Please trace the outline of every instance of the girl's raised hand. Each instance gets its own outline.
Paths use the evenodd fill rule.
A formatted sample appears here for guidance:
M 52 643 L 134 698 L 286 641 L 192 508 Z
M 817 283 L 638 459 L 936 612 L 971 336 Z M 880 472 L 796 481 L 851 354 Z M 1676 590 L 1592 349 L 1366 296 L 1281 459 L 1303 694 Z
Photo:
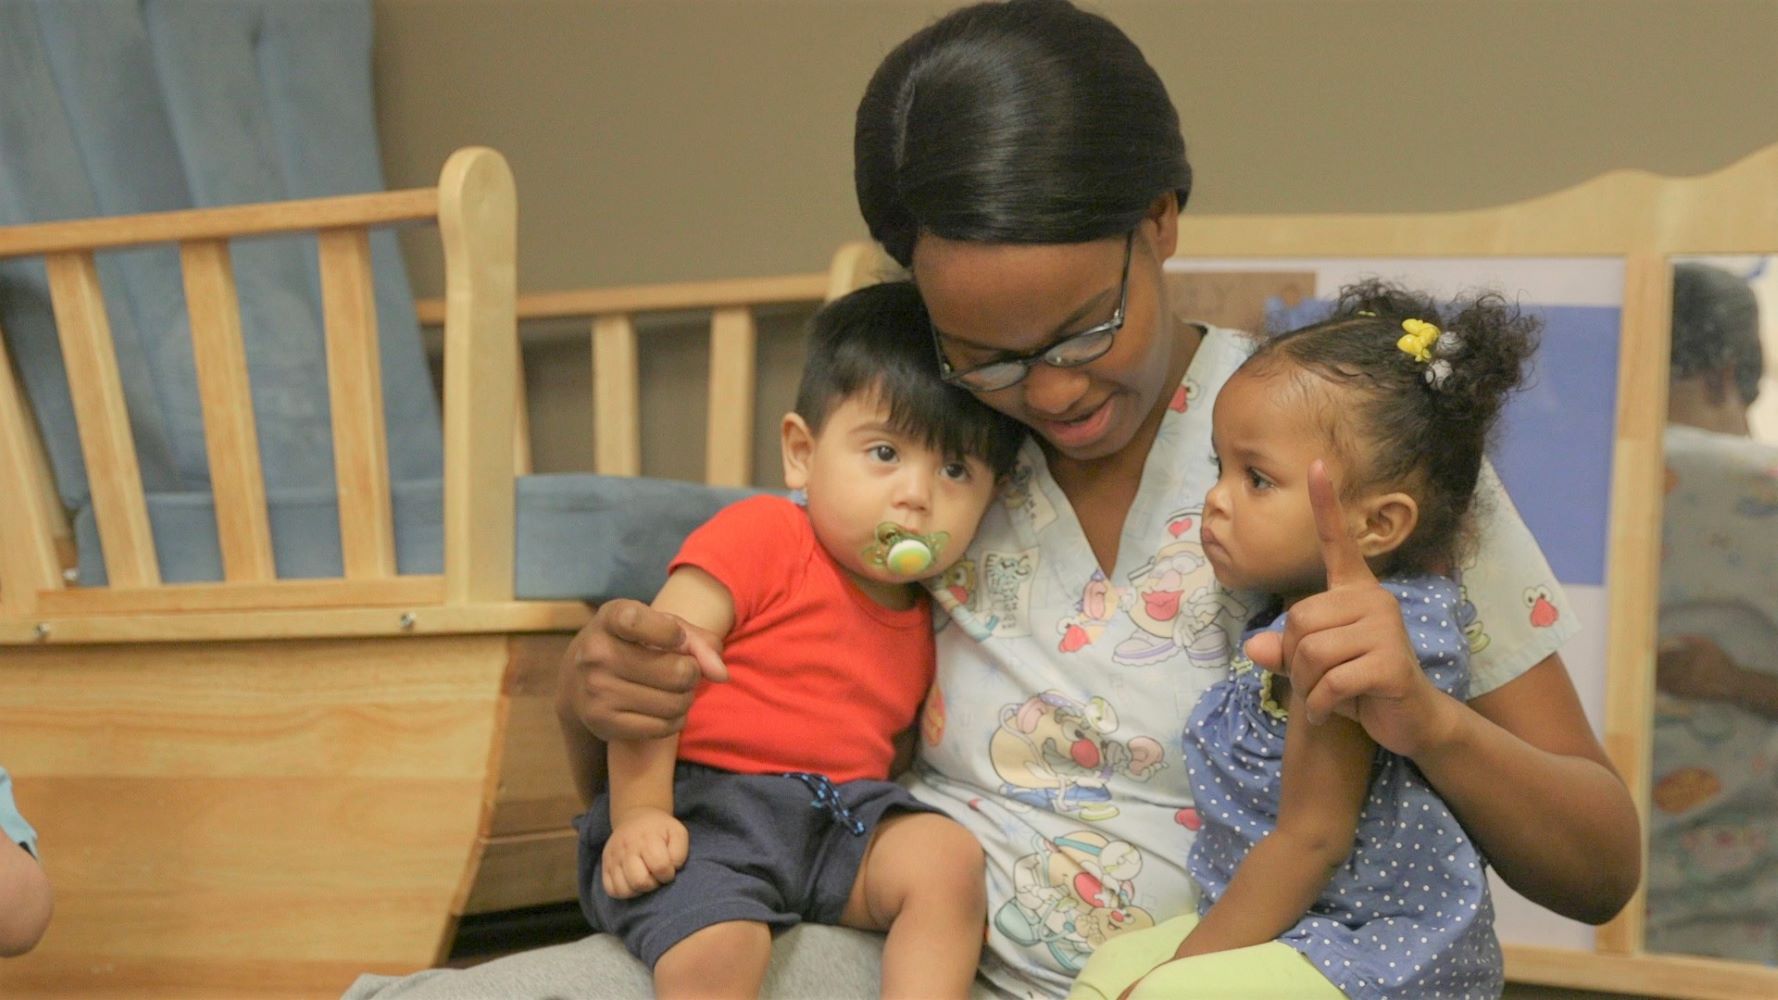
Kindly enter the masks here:
M 1412 758 L 1439 738 L 1451 699 L 1442 697 L 1424 674 L 1408 640 L 1396 598 L 1381 586 L 1347 528 L 1343 508 L 1322 461 L 1309 465 L 1308 486 L 1326 574 L 1326 589 L 1291 606 L 1283 633 L 1262 633 L 1247 641 L 1245 652 L 1256 664 L 1288 677 L 1295 688 L 1302 692 L 1310 721 L 1318 724 L 1334 712 L 1357 720 L 1376 743 L 1399 755 Z

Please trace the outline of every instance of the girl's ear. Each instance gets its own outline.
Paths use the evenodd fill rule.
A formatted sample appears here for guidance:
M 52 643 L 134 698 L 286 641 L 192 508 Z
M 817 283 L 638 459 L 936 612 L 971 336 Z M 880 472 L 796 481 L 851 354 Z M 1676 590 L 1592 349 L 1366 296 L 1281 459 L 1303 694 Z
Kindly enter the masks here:
M 1370 497 L 1361 504 L 1362 521 L 1357 532 L 1357 540 L 1360 551 L 1367 559 L 1386 555 L 1396 550 L 1410 537 L 1417 524 L 1418 514 L 1417 503 L 1413 497 L 1403 492 L 1394 492 Z
M 781 451 L 785 484 L 788 489 L 796 490 L 805 488 L 808 482 L 810 463 L 814 446 L 814 435 L 802 417 L 795 413 L 787 413 L 781 423 Z

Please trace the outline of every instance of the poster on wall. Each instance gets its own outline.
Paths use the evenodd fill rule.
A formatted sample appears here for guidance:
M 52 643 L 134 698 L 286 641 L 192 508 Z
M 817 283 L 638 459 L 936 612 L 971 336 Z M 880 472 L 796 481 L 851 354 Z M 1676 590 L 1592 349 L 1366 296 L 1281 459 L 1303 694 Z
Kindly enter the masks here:
M 1335 298 L 1341 286 L 1372 277 L 1394 281 L 1445 300 L 1479 291 L 1495 291 L 1542 319 L 1545 328 L 1525 388 L 1508 401 L 1490 457 L 1514 504 L 1540 545 L 1580 627 L 1560 651 L 1596 732 L 1603 733 L 1609 605 L 1605 587 L 1624 273 L 1621 260 L 1590 258 L 1305 259 L 1301 260 L 1175 259 L 1167 263 L 1171 309 L 1181 318 L 1257 332 L 1276 331 L 1312 319 Z M 1506 887 L 1496 875 L 1493 891 L 1503 943 L 1592 950 L 1594 928 L 1547 912 Z M 1555 627 L 1560 611 L 1534 585 L 1526 590 L 1522 611 L 1532 628 Z

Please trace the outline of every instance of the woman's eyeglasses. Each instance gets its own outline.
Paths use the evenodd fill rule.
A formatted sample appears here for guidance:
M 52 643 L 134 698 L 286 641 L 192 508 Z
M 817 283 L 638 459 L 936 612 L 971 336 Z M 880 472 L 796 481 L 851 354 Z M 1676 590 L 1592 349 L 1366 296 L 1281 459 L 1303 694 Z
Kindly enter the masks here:
M 946 382 L 979 392 L 991 392 L 1010 387 L 1024 380 L 1033 366 L 1040 363 L 1059 368 L 1072 368 L 1090 363 L 1105 355 L 1113 345 L 1114 338 L 1125 322 L 1134 230 L 1127 236 L 1118 306 L 1109 320 L 1061 340 L 1031 354 L 1005 358 L 961 371 L 953 369 L 943 350 L 937 329 L 930 324 L 939 361 L 941 378 Z

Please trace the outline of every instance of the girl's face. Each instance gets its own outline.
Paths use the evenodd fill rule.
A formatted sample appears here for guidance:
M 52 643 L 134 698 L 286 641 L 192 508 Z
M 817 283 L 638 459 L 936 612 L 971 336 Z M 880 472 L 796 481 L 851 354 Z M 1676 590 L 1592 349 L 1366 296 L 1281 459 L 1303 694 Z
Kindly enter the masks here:
M 1218 480 L 1206 495 L 1199 541 L 1218 581 L 1228 588 L 1294 596 L 1325 588 L 1325 570 L 1307 485 L 1308 466 L 1321 457 L 1337 488 L 1346 471 L 1330 446 L 1324 429 L 1311 416 L 1311 406 L 1302 385 L 1286 374 L 1237 372 L 1218 393 L 1213 410 L 1212 450 L 1219 467 Z
M 937 342 L 951 367 L 959 372 L 991 362 L 1038 353 L 1075 334 L 1111 320 L 1119 306 L 1123 285 L 1126 238 L 1122 235 L 1080 244 L 992 244 L 949 240 L 926 233 L 915 245 L 912 272 L 932 319 Z M 1139 224 L 1132 237 L 1125 318 L 1105 355 L 1079 367 L 1061 368 L 1042 363 L 1030 365 L 1023 380 L 1003 389 L 975 392 L 984 403 L 1028 425 L 1056 453 L 1079 462 L 1114 456 L 1132 443 L 1145 421 L 1165 406 L 1189 356 L 1183 331 L 1168 314 L 1161 282 L 1161 262 L 1175 250 L 1176 217 L 1167 198 L 1163 208 Z

